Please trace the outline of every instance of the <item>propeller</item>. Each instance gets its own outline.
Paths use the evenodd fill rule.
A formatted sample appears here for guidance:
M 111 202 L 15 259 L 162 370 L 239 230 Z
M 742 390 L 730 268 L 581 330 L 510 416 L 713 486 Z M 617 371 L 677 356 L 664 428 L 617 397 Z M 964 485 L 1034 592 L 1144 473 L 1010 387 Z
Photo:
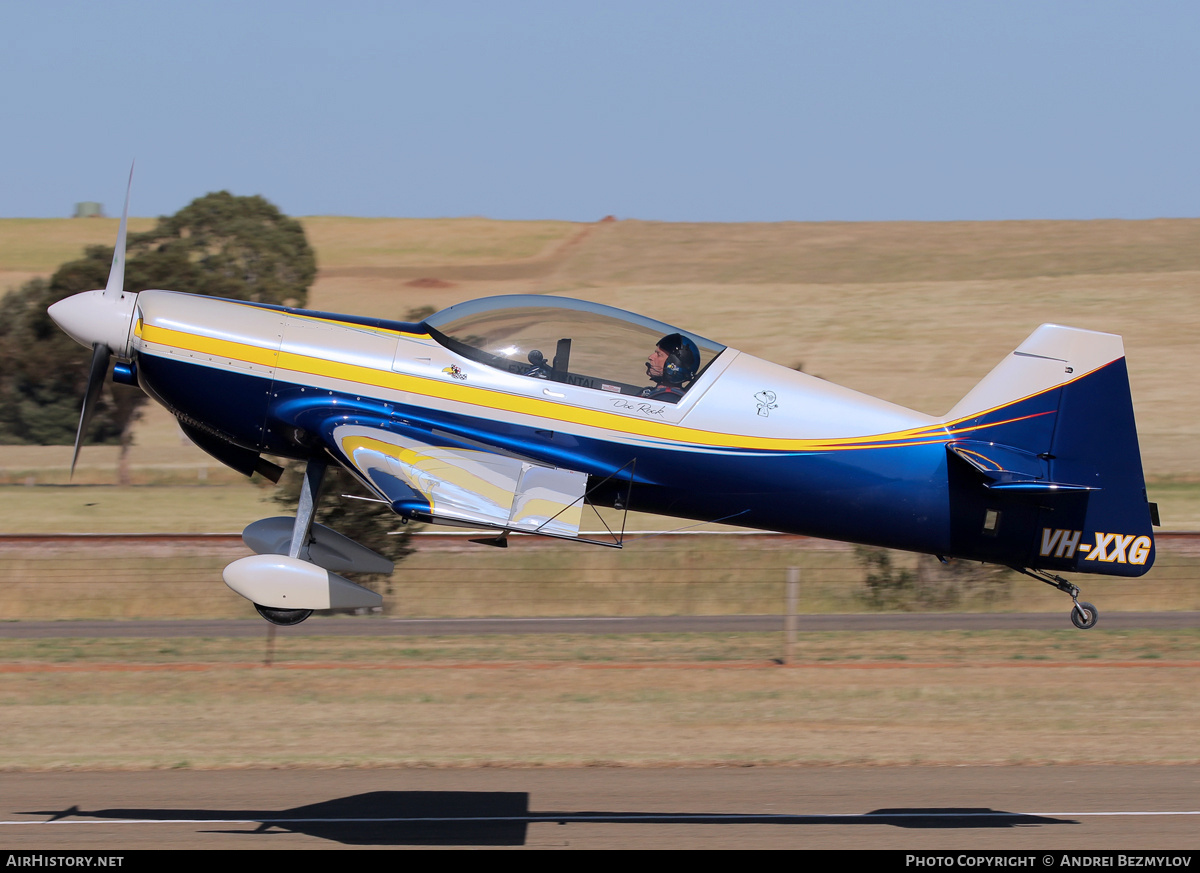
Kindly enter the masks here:
M 88 380 L 76 436 L 70 474 L 72 479 L 83 442 L 108 371 L 112 350 L 107 343 L 97 341 L 91 344 L 93 352 L 90 365 Z M 102 296 L 111 300 L 123 297 L 128 212 L 134 165 L 131 165 L 124 206 L 108 280 Z
M 108 346 L 102 343 L 95 343 L 89 371 L 88 381 L 75 440 L 70 474 L 72 478 L 83 441 L 89 425 L 108 370 L 111 351 Z

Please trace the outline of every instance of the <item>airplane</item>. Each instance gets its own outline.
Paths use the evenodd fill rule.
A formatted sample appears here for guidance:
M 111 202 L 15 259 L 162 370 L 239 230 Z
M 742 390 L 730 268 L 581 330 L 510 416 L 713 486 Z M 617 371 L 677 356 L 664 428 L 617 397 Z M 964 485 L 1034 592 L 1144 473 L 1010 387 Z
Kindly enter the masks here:
M 1007 566 L 1069 594 L 1074 626 L 1094 627 L 1099 613 L 1060 572 L 1140 577 L 1154 564 L 1157 506 L 1147 499 L 1122 339 L 1116 335 L 1050 324 L 1040 326 L 943 416 L 927 415 L 752 356 L 673 325 L 597 303 L 539 295 L 503 295 L 456 304 L 416 324 L 148 289 L 135 293 L 123 290 L 128 193 L 106 288 L 70 296 L 48 308 L 54 322 L 93 353 L 71 471 L 111 360 L 114 381 L 137 386 L 169 410 L 195 444 L 236 471 L 278 479 L 282 469 L 264 455 L 303 461 L 306 468 L 296 517 L 266 518 L 247 526 L 242 538 L 254 553 L 225 567 L 223 579 L 270 623 L 296 625 L 316 610 L 379 607 L 381 597 L 338 573 L 391 573 L 390 560 L 312 520 L 328 465 L 343 466 L 401 520 L 463 526 L 493 532 L 479 542 L 506 547 L 509 533 L 520 532 L 621 547 L 625 528 L 598 540 L 580 530 L 584 507 L 607 507 L 823 538 Z

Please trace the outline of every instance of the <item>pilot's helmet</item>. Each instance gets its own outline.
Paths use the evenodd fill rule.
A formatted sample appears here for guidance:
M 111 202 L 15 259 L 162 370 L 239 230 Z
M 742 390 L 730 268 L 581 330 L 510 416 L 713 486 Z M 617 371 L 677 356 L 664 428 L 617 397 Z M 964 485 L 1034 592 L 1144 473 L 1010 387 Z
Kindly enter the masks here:
M 663 337 L 657 344 L 658 348 L 667 353 L 668 357 L 663 366 L 662 383 L 672 385 L 681 385 L 695 378 L 700 359 L 699 351 L 695 343 L 689 338 L 679 333 L 674 333 Z

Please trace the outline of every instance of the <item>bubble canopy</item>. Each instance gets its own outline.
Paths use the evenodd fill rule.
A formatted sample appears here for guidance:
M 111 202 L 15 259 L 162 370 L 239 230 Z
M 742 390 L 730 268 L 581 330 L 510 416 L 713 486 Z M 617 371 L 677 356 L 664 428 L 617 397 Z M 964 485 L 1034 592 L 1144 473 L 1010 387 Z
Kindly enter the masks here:
M 601 304 L 565 298 L 536 295 L 511 295 L 485 298 L 454 305 L 424 320 L 432 336 L 455 353 L 507 372 L 621 394 L 641 395 L 651 381 L 646 373 L 646 360 L 665 336 L 678 333 L 694 341 L 700 353 L 697 377 L 726 347 L 660 321 Z

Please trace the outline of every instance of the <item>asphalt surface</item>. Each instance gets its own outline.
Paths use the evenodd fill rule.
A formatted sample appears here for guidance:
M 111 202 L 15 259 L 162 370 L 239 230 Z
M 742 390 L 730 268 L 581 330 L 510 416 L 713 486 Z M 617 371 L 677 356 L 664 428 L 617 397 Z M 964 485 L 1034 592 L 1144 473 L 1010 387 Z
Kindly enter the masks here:
M 729 616 L 431 619 L 404 619 L 369 616 L 317 616 L 297 626 L 277 628 L 279 634 L 319 636 L 420 636 L 493 634 L 578 633 L 619 634 L 713 632 L 783 632 L 784 618 L 778 615 L 735 615 Z M 259 618 L 232 620 L 21 621 L 0 623 L 0 638 L 138 637 L 145 638 L 193 637 L 257 637 L 270 626 Z M 862 614 L 797 616 L 797 631 L 945 630 L 1066 629 L 1072 628 L 1067 608 L 1058 613 L 974 614 Z M 1200 627 L 1200 612 L 1113 613 L 1101 613 L 1098 627 L 1112 629 Z
M 278 770 L 9 773 L 0 800 L 0 842 L 9 850 L 92 850 L 315 848 L 723 848 L 1004 850 L 1033 855 L 1034 867 L 1061 866 L 1061 850 L 1196 850 L 1200 843 L 1200 766 L 1058 766 L 1054 767 L 606 769 L 454 770 Z

